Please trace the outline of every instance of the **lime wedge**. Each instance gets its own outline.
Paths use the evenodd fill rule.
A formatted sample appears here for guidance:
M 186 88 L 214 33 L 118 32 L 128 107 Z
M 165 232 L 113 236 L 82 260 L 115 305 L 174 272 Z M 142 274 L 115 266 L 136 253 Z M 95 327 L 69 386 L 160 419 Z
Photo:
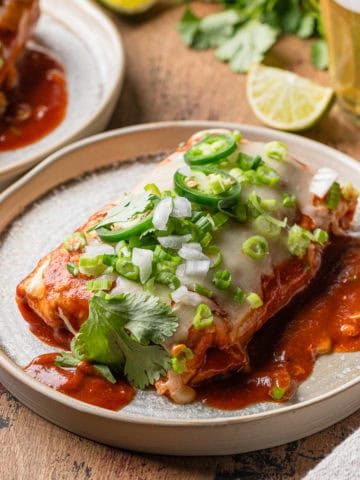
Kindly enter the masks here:
M 130 15 L 140 13 L 145 11 L 149 9 L 157 0 L 99 0 L 103 5 L 112 10 L 118 13 L 122 13 Z
M 305 78 L 299 76 L 291 72 L 276 68 L 255 64 L 250 69 L 247 79 L 247 98 L 257 118 L 267 125 L 280 130 L 297 131 L 307 129 L 316 123 L 328 110 L 331 105 L 334 94 L 332 89 L 323 87 Z

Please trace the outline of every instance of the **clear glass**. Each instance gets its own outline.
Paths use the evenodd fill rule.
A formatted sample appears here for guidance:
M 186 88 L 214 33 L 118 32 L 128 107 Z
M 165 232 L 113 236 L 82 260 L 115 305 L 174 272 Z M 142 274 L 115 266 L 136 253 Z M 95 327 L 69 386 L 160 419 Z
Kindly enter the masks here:
M 360 126 L 360 0 L 321 0 L 321 6 L 329 49 L 330 74 L 333 86 L 336 92 L 338 103 L 342 110 L 356 123 Z

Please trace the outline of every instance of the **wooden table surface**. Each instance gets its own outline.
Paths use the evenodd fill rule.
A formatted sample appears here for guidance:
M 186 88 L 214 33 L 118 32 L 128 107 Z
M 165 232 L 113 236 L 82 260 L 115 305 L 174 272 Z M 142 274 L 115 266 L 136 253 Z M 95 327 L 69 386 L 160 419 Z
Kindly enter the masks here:
M 252 453 L 220 457 L 184 458 L 153 456 L 127 452 L 94 443 L 58 428 L 39 417 L 23 406 L 4 389 L 0 389 L 0 479 L 5 480 L 48 480 L 73 479 L 77 480 L 136 479 L 162 480 L 179 479 L 185 480 L 226 479 L 300 479 L 360 425 L 360 411 L 336 425 L 310 437 L 282 446 Z M 194 119 L 231 121 L 259 125 L 245 98 L 245 77 L 231 72 L 227 67 L 216 60 L 212 52 L 197 52 L 186 50 L 175 30 L 176 21 L 180 18 L 183 7 L 170 8 L 160 5 L 141 19 L 116 19 L 124 41 L 127 63 L 124 87 L 109 128 L 154 121 Z M 323 121 L 303 135 L 334 147 L 360 160 L 360 130 L 343 117 L 335 107 Z M 293 70 L 323 84 L 328 84 L 328 73 L 315 71 L 309 63 L 309 43 L 289 37 L 281 40 L 267 57 L 267 63 Z M 203 13 L 215 7 L 194 2 L 197 12 Z

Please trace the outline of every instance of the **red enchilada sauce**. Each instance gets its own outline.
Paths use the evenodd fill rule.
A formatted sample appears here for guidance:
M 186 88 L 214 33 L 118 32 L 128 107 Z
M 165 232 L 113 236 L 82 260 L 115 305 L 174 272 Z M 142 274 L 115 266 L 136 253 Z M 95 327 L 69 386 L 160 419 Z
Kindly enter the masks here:
M 251 404 L 266 401 L 289 400 L 295 392 L 298 385 L 311 375 L 317 356 L 332 352 L 351 352 L 360 351 L 360 242 L 351 242 L 344 240 L 338 240 L 326 251 L 321 269 L 308 288 L 278 314 L 273 317 L 253 338 L 249 345 L 251 371 L 247 373 L 240 373 L 221 380 L 213 380 L 197 388 L 197 399 L 208 406 L 223 409 L 239 409 Z M 39 356 L 24 369 L 27 373 L 55 389 L 86 402 L 117 410 L 133 399 L 133 389 L 121 381 L 118 388 L 94 374 L 93 368 L 84 362 L 76 369 L 65 369 L 54 366 L 55 354 Z M 223 362 L 221 352 L 211 351 L 212 361 Z M 27 320 L 31 325 L 34 319 L 27 317 Z
M 0 118 L 0 151 L 11 150 L 25 146 L 37 141 L 55 129 L 65 117 L 67 105 L 67 91 L 64 68 L 55 58 L 42 49 L 27 48 L 17 65 L 17 75 L 16 86 L 6 92 L 7 107 L 5 112 Z
M 104 379 L 88 362 L 81 362 L 77 368 L 63 368 L 59 367 L 54 364 L 57 353 L 50 353 L 38 357 L 31 362 L 24 370 L 34 378 L 56 390 L 61 392 L 74 398 L 97 406 L 112 410 L 118 410 L 128 404 L 133 398 L 135 394 L 135 390 L 124 380 L 118 380 L 116 384 L 113 384 Z

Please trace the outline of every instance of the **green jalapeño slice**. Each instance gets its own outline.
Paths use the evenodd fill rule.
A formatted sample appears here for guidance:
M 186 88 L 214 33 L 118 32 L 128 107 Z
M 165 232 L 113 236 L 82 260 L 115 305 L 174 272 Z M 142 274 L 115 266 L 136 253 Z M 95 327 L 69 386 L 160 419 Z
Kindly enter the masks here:
M 231 155 L 237 149 L 235 139 L 230 135 L 212 135 L 205 138 L 191 147 L 190 149 L 185 152 L 184 157 L 185 161 L 190 165 L 202 165 L 218 161 Z
M 102 241 L 113 243 L 131 238 L 140 234 L 152 227 L 153 212 L 155 207 L 159 200 L 158 197 L 149 192 L 145 192 L 140 194 L 133 194 L 126 197 L 117 205 L 110 210 L 105 218 L 91 229 L 95 229 L 98 235 Z
M 205 166 L 193 166 L 190 173 L 188 174 L 179 170 L 176 172 L 174 177 L 175 189 L 178 194 L 186 197 L 192 202 L 199 204 L 216 207 L 221 203 L 225 203 L 229 205 L 235 204 L 240 195 L 240 185 L 234 177 L 220 170 Z

